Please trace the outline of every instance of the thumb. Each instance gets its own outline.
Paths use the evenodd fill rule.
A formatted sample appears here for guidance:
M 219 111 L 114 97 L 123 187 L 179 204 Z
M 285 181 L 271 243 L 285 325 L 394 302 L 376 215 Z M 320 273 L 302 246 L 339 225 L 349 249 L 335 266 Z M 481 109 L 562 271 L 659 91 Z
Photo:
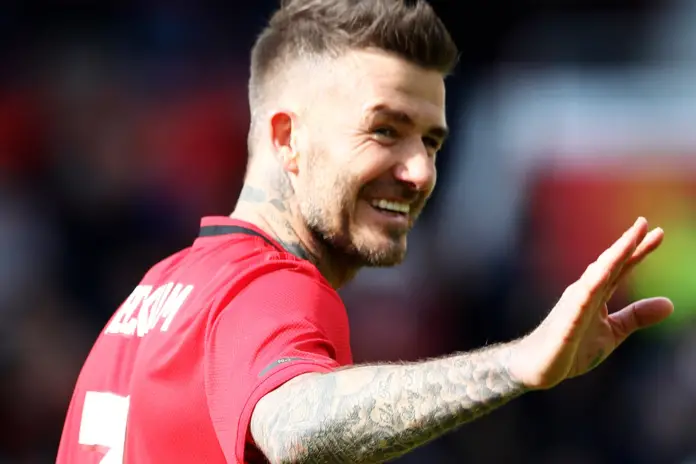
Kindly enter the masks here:
M 637 330 L 649 327 L 661 322 L 671 315 L 674 309 L 674 305 L 669 299 L 660 297 L 641 300 L 633 303 L 609 316 L 609 321 L 617 338 L 617 344 L 623 341 L 630 335 Z

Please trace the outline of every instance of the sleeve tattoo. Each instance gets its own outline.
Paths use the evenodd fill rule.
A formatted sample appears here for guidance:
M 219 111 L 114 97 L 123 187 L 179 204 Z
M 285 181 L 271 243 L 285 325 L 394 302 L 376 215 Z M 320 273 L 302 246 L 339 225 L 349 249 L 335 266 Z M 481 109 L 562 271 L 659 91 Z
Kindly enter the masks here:
M 378 463 L 393 459 L 495 409 L 523 393 L 525 389 L 509 375 L 506 365 L 509 345 L 500 345 L 469 353 L 419 363 L 371 365 L 353 367 L 331 373 L 302 376 L 269 394 L 258 404 L 252 420 L 252 432 L 257 444 L 272 463 Z

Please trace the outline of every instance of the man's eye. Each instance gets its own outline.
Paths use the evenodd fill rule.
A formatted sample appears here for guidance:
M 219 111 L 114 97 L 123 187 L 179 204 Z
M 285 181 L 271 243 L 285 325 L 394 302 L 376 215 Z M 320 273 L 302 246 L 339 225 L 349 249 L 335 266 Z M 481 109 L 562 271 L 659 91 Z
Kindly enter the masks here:
M 438 140 L 434 138 L 430 137 L 423 137 L 423 142 L 426 147 L 431 149 L 438 150 L 441 148 L 441 142 Z
M 394 138 L 398 135 L 397 134 L 396 130 L 390 127 L 379 127 L 372 132 L 379 137 L 388 138 Z

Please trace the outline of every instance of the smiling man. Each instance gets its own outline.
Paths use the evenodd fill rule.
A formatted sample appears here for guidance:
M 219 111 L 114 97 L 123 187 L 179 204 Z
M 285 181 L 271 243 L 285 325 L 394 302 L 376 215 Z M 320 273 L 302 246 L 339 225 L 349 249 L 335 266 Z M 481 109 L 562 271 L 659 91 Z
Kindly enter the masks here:
M 446 136 L 444 75 L 454 63 L 456 50 L 442 29 L 435 43 L 444 42 L 440 55 L 428 68 L 406 60 L 397 54 L 367 43 L 364 48 L 350 48 L 335 56 L 336 52 L 297 57 L 289 62 L 262 62 L 260 52 L 255 55 L 256 74 L 252 77 L 252 112 L 254 121 L 250 140 L 251 160 L 245 187 L 232 217 L 263 224 L 270 232 L 303 257 L 311 257 L 334 287 L 340 287 L 362 266 L 389 266 L 397 264 L 405 257 L 408 233 L 435 186 L 435 157 Z
M 641 218 L 566 291 L 543 324 L 524 338 L 503 344 L 423 362 L 352 366 L 346 311 L 336 291 L 362 268 L 400 264 L 406 254 L 408 233 L 436 185 L 436 156 L 447 134 L 444 79 L 454 66 L 458 52 L 445 28 L 426 1 L 384 0 L 288 0 L 277 11 L 253 48 L 249 92 L 252 122 L 249 134 L 250 158 L 244 188 L 232 216 L 203 218 L 200 235 L 191 246 L 155 265 L 116 312 L 100 336 L 82 369 L 68 413 L 57 460 L 58 464 L 103 463 L 372 463 L 393 459 L 533 389 L 545 389 L 594 368 L 634 331 L 665 319 L 674 309 L 666 299 L 644 300 L 609 315 L 606 304 L 620 279 L 661 243 L 664 234 Z

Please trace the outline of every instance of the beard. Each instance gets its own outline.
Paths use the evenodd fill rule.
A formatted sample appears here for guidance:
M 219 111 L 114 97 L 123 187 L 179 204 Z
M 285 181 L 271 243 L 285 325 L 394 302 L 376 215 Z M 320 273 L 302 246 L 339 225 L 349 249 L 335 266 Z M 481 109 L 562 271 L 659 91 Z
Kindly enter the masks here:
M 350 231 L 350 227 L 340 229 L 332 228 L 322 215 L 312 215 L 305 216 L 307 227 L 315 240 L 321 244 L 334 261 L 351 268 L 372 267 L 390 267 L 400 264 L 406 256 L 406 236 L 392 237 L 387 241 L 379 244 L 370 243 L 366 240 L 357 240 Z
M 349 179 L 340 178 L 327 185 L 322 185 L 320 180 L 312 189 L 313 194 L 300 203 L 300 210 L 307 228 L 318 243 L 322 245 L 333 261 L 349 268 L 374 267 L 391 267 L 399 264 L 406 258 L 408 230 L 377 229 L 376 225 L 358 223 L 354 221 L 357 212 L 361 189 L 356 189 Z M 367 209 L 373 207 L 366 204 Z M 424 201 L 420 201 L 421 208 Z

